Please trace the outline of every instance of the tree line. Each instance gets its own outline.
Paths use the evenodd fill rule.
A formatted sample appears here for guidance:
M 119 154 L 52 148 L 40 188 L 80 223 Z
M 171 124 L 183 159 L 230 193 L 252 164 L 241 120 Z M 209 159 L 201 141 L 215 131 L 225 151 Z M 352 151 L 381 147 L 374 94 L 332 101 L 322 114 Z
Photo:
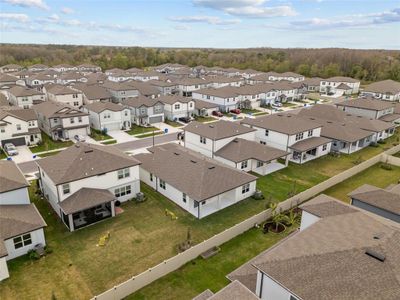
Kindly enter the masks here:
M 0 65 L 14 63 L 26 66 L 39 63 L 50 65 L 65 63 L 75 65 L 83 63 L 90 63 L 100 66 L 103 70 L 113 68 L 127 69 L 133 67 L 143 68 L 166 63 L 178 63 L 190 66 L 204 65 L 208 67 L 217 66 L 244 69 L 249 68 L 266 72 L 271 71 L 280 72 L 293 71 L 308 77 L 314 77 L 349 76 L 367 82 L 389 79 L 400 81 L 400 51 L 394 50 L 367 50 L 334 48 L 314 49 L 295 48 L 289 49 L 267 48 L 241 49 L 202 49 L 123 47 L 54 45 L 34 45 L 0 44 Z

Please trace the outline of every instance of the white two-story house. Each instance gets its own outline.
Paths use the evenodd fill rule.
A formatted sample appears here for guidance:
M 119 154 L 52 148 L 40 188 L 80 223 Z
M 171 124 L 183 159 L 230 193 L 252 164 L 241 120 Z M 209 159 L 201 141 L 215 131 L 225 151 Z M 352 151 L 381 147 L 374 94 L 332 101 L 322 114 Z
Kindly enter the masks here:
M 156 123 L 164 122 L 164 103 L 159 100 L 159 98 L 149 98 L 141 95 L 137 97 L 132 97 L 122 101 L 122 105 L 130 110 L 131 121 L 133 125 L 134 124 L 141 126 L 147 126 Z
M 64 105 L 60 103 L 51 101 L 47 101 L 34 106 L 34 109 L 37 116 L 39 128 L 54 140 L 71 140 L 77 135 L 86 136 L 90 134 L 90 127 L 89 116 L 88 114 L 68 105 Z
M 285 151 L 292 153 L 289 159 L 294 162 L 302 164 L 308 161 L 325 155 L 330 152 L 331 144 L 331 140 L 327 138 L 321 137 L 321 131 L 322 125 L 316 122 L 290 114 L 275 114 L 264 116 L 254 119 L 245 118 L 241 123 L 246 126 L 256 129 L 256 141 L 262 144 Z
M 156 99 L 164 104 L 164 113 L 166 118 L 170 120 L 174 120 L 178 119 L 182 117 L 191 117 L 195 110 L 195 103 L 192 98 L 175 95 L 168 95 L 160 97 Z
M 359 91 L 360 86 L 360 82 L 359 80 L 348 77 L 336 76 L 337 77 L 333 77 L 326 79 L 321 80 L 320 85 L 320 92 L 322 93 L 329 94 L 346 95 L 357 94 Z
M 18 106 L 25 109 L 30 108 L 35 104 L 45 101 L 45 94 L 35 89 L 28 88 L 23 86 L 15 86 L 13 87 L 7 91 L 8 95 L 8 100 L 12 105 L 17 106 Z
M 217 104 L 221 112 L 228 112 L 232 109 L 237 108 L 239 101 L 239 96 L 237 92 L 238 88 L 230 86 L 226 86 L 218 89 L 212 88 L 208 88 L 194 91 L 192 94 L 192 98 L 196 100 L 200 100 L 212 103 Z
M 121 82 L 105 81 L 102 86 L 106 88 L 111 94 L 112 98 L 112 101 L 116 103 L 120 103 L 124 100 L 130 97 L 135 97 L 139 95 L 139 91 L 128 83 L 129 82 Z
M 12 161 L 0 160 L 0 255 L 0 282 L 10 276 L 7 265 L 7 261 L 26 254 L 36 247 L 44 247 L 46 244 L 43 228 L 47 225 L 33 203 L 30 203 L 28 188 L 29 184 L 16 164 Z
M 127 155 L 113 146 L 106 146 L 82 143 L 78 143 L 53 156 L 44 158 L 37 162 L 39 170 L 40 181 L 40 187 L 44 196 L 65 225 L 72 231 L 86 226 L 110 217 L 115 216 L 115 206 L 119 206 L 121 202 L 134 198 L 140 190 L 139 169 L 139 161 Z
M 35 145 L 41 142 L 42 139 L 40 130 L 38 124 L 37 117 L 33 109 L 24 109 L 9 107 L 5 109 L 0 109 L 0 142 L 2 147 L 7 143 L 11 143 L 16 146 L 27 145 Z
M 375 82 L 368 85 L 362 90 L 361 94 L 367 96 L 371 96 L 376 99 L 388 101 L 399 101 L 400 99 L 400 82 L 392 80 L 385 80 L 383 81 Z
M 102 131 L 104 130 L 109 131 L 125 129 L 129 129 L 131 126 L 131 114 L 130 110 L 122 105 L 109 102 L 97 102 L 90 104 L 86 105 L 81 109 L 85 112 L 89 114 L 89 118 L 91 127 L 97 130 Z
M 46 92 L 48 99 L 48 100 L 60 103 L 65 105 L 69 105 L 77 108 L 82 106 L 83 104 L 83 96 L 82 92 L 79 91 L 66 86 L 55 84 L 51 84 L 49 85 L 45 85 L 44 88 Z

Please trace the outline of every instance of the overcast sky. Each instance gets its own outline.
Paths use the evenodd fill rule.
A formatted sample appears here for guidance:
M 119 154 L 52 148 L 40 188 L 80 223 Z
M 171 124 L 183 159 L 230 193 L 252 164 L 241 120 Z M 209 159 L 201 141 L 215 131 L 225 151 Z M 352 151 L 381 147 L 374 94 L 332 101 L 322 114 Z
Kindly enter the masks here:
M 295 0 L 291 1 L 279 0 L 115 0 L 108 1 L 81 0 L 0 0 L 0 42 L 6 43 L 77 44 L 135 46 L 240 48 L 255 47 L 334 47 L 400 49 L 400 1 L 384 0 Z

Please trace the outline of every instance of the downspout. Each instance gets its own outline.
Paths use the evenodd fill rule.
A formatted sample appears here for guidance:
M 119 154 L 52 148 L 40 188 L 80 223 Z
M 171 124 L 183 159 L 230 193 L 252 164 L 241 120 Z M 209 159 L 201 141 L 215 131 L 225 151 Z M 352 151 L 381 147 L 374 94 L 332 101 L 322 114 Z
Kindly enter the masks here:
M 264 274 L 265 273 L 261 272 L 261 278 L 260 287 L 259 294 L 259 298 L 262 298 L 262 292 L 263 282 Z
M 198 202 L 197 201 L 198 205 L 198 219 L 200 219 L 200 203 Z M 196 201 L 196 200 L 195 199 L 195 201 Z

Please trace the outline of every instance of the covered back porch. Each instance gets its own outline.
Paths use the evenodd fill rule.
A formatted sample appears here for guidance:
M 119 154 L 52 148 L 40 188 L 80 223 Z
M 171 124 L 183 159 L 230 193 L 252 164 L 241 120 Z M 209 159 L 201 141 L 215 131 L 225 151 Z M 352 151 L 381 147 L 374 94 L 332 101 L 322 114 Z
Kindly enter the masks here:
M 331 140 L 323 137 L 313 137 L 298 142 L 289 147 L 292 151 L 292 156 L 291 154 L 290 161 L 301 164 L 327 154 L 330 150 L 331 144 Z

